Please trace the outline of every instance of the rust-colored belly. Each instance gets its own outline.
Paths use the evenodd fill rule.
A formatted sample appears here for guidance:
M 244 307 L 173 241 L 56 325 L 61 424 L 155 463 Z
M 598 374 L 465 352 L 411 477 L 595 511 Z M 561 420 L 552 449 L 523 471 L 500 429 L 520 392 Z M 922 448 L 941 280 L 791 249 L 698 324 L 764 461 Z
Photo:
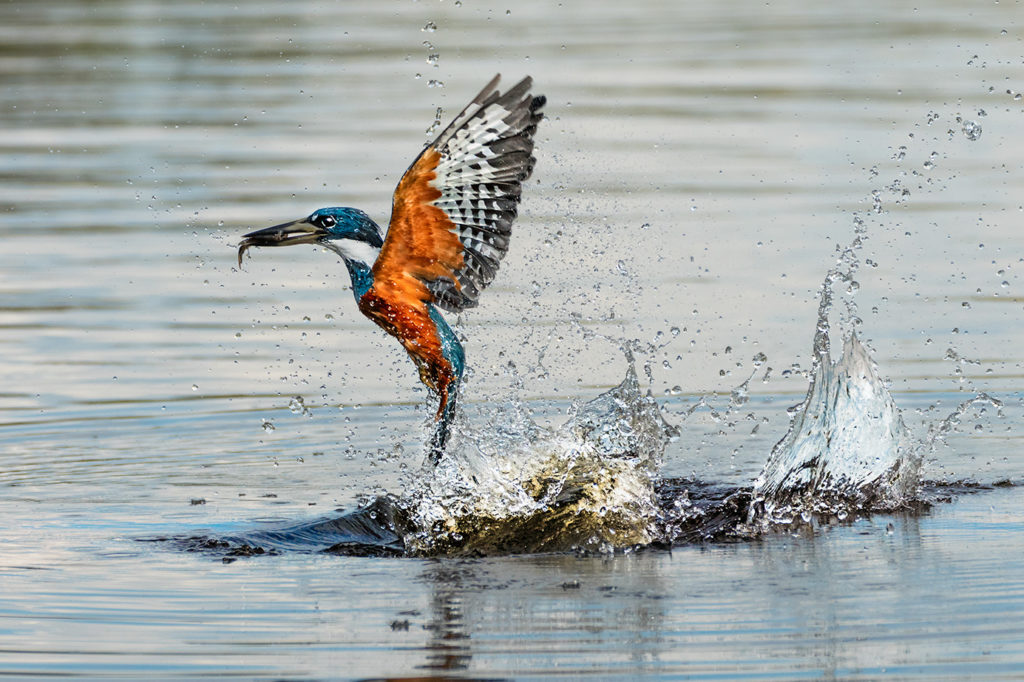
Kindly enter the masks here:
M 449 398 L 449 387 L 456 378 L 452 366 L 444 356 L 440 337 L 424 301 L 414 300 L 410 302 L 397 301 L 372 287 L 359 300 L 359 309 L 379 326 L 399 340 L 417 366 L 421 382 L 439 395 L 440 403 L 434 419 L 440 419 Z

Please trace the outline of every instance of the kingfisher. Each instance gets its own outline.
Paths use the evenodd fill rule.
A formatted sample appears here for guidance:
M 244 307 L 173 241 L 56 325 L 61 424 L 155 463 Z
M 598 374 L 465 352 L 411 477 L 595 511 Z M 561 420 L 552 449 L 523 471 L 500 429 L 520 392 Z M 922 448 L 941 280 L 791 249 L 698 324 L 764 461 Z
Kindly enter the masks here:
M 534 168 L 534 134 L 543 117 L 544 95 L 531 95 L 532 79 L 527 76 L 503 94 L 498 89 L 500 74 L 495 76 L 433 141 L 426 144 L 399 181 L 393 195 L 391 216 L 386 235 L 364 211 L 348 207 L 320 208 L 304 218 L 248 233 L 238 245 L 238 264 L 249 247 L 275 247 L 303 244 L 319 245 L 338 254 L 346 264 L 358 309 L 401 343 L 417 367 L 420 379 L 438 399 L 434 429 L 427 447 L 428 460 L 435 466 L 441 459 L 448 441 L 465 365 L 465 354 L 461 343 L 438 309 L 456 313 L 477 306 L 480 292 L 494 280 L 501 260 L 508 250 L 512 224 L 517 215 L 523 185 Z

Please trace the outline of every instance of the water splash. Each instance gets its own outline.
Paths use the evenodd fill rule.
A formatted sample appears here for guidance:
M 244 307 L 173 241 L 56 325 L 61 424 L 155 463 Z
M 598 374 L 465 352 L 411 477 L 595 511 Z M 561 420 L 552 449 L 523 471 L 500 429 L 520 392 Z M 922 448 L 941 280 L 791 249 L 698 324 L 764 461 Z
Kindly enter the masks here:
M 981 407 L 990 406 L 995 408 L 999 417 L 1003 417 L 1003 402 L 986 393 L 982 392 L 961 403 L 946 417 L 940 421 L 936 422 L 930 427 L 924 444 L 930 452 L 934 452 L 939 443 L 944 441 L 949 434 L 955 432 L 960 426 L 966 413 L 973 407 Z
M 754 483 L 748 522 L 764 527 L 825 514 L 843 519 L 851 513 L 902 507 L 915 498 L 920 474 L 922 455 L 913 445 L 910 434 L 870 355 L 855 333 L 862 323 L 854 297 L 861 287 L 855 277 L 860 267 L 859 252 L 869 235 L 864 217 L 853 215 L 854 234 L 848 246 L 837 248 L 836 265 L 827 272 L 821 290 L 813 347 L 812 380 L 804 401 L 790 411 L 792 419 L 787 434 L 774 446 L 760 475 Z M 842 357 L 835 363 L 831 357 L 830 320 L 834 305 L 833 284 L 845 284 L 840 326 L 849 330 L 844 336 Z M 881 213 L 880 192 L 872 192 L 875 213 Z
M 622 384 L 577 408 L 559 429 L 544 429 L 533 422 L 520 402 L 513 403 L 496 413 L 486 428 L 478 431 L 460 423 L 447 455 L 438 467 L 425 472 L 409 496 L 401 501 L 412 529 L 404 538 L 407 551 L 413 554 L 483 554 L 571 550 L 604 552 L 653 542 L 657 538 L 656 524 L 660 510 L 654 486 L 665 447 L 675 432 L 664 420 L 655 399 L 641 391 L 632 364 Z
M 909 432 L 870 355 L 856 334 L 861 324 L 855 298 L 861 286 L 856 278 L 861 264 L 859 253 L 869 236 L 865 218 L 854 213 L 852 240 L 844 247 L 836 246 L 836 264 L 828 271 L 822 284 L 813 347 L 812 380 L 804 401 L 790 411 L 792 419 L 787 433 L 773 448 L 764 467 L 754 483 L 748 519 L 752 530 L 819 516 L 833 516 L 843 520 L 853 513 L 898 509 L 916 499 L 922 461 L 921 449 L 914 446 Z M 841 359 L 832 361 L 830 343 L 830 318 L 834 308 L 833 285 L 844 284 L 839 326 L 846 330 Z M 884 214 L 880 189 L 871 192 L 873 214 Z
M 874 363 L 856 335 L 852 333 L 845 339 L 842 357 L 834 363 L 828 355 L 827 334 L 819 334 L 825 344 L 806 397 L 785 436 L 774 447 L 763 470 L 754 483 L 750 521 L 757 523 L 788 523 L 799 517 L 806 519 L 813 514 L 845 518 L 849 513 L 896 509 L 906 505 L 916 498 L 922 459 L 892 398 L 876 371 Z
M 550 430 L 534 423 L 523 400 L 513 399 L 493 412 L 481 429 L 458 421 L 447 455 L 436 468 L 423 469 L 404 495 L 384 494 L 355 509 L 335 516 L 287 526 L 224 535 L 148 538 L 172 542 L 183 550 L 219 553 L 226 560 L 291 552 L 316 552 L 361 556 L 468 556 L 571 551 L 603 554 L 643 547 L 754 539 L 780 525 L 826 518 L 844 521 L 862 514 L 904 508 L 926 508 L 932 503 L 992 488 L 962 481 L 920 483 L 922 447 L 914 447 L 901 416 L 865 348 L 852 332 L 846 338 L 841 359 L 834 363 L 829 355 L 828 320 L 830 287 L 826 285 L 815 342 L 817 360 L 807 398 L 795 408 L 789 432 L 775 446 L 753 486 L 724 485 L 699 480 L 658 478 L 666 446 L 679 432 L 665 421 L 654 397 L 641 391 L 632 361 L 622 384 L 573 409 L 564 425 Z M 933 427 L 927 442 L 934 448 L 972 407 L 1003 404 L 980 393 Z M 731 394 L 730 403 L 745 402 L 745 384 Z

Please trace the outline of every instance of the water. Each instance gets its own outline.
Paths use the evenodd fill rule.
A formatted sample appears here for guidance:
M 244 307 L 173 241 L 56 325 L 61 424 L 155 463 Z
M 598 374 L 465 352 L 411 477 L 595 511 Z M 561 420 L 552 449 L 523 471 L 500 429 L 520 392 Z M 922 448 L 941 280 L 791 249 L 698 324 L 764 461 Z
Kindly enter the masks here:
M 324 4 L 13 3 L 1 8 L 3 266 L 0 283 L 0 508 L 5 518 L 0 565 L 0 672 L 15 675 L 311 678 L 452 675 L 475 677 L 623 676 L 874 679 L 1013 679 L 1024 665 L 1021 486 L 1021 437 L 1022 175 L 1017 145 L 1024 131 L 1021 14 L 1016 5 L 955 2 L 915 10 L 875 2 L 845 8 L 788 3 L 743 7 L 653 2 L 635 4 Z M 931 508 L 772 532 L 755 542 L 695 542 L 709 526 L 679 528 L 674 549 L 585 556 L 555 553 L 478 558 L 419 559 L 320 553 L 282 544 L 277 556 L 245 557 L 141 539 L 191 537 L 256 539 L 343 515 L 384 495 L 413 495 L 430 409 L 400 348 L 358 315 L 335 257 L 309 249 L 235 268 L 233 247 L 242 232 L 296 218 L 321 205 L 354 204 L 384 222 L 396 178 L 416 153 L 441 106 L 446 120 L 498 70 L 509 80 L 529 72 L 550 100 L 511 253 L 478 309 L 460 319 L 472 375 L 466 394 L 468 423 L 483 430 L 499 404 L 519 405 L 539 428 L 557 431 L 570 412 L 623 381 L 623 344 L 679 436 L 667 444 L 653 485 L 658 504 L 713 510 L 755 480 L 809 386 L 820 282 L 862 230 L 853 278 L 836 286 L 835 329 L 858 331 L 921 454 Z M 1003 404 L 971 400 L 982 391 Z

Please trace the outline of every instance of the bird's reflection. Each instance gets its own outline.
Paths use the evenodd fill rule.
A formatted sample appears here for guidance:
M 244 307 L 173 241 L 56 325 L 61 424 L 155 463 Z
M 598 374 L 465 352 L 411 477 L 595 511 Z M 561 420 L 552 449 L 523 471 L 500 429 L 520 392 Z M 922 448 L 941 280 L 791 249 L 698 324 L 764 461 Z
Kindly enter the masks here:
M 423 627 L 431 633 L 426 646 L 427 655 L 426 662 L 416 668 L 434 671 L 459 671 L 467 669 L 471 659 L 470 636 L 467 631 L 464 615 L 463 593 L 465 588 L 467 573 L 472 574 L 472 564 L 440 562 L 429 566 L 425 576 L 433 587 L 430 610 L 430 621 Z

